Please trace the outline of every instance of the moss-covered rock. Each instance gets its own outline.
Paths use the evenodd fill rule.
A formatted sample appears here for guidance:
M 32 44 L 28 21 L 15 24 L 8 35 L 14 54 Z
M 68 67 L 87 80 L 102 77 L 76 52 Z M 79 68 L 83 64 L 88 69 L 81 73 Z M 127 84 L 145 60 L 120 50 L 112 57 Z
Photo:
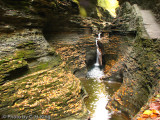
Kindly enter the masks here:
M 134 21 L 135 29 L 134 29 L 137 33 L 134 41 L 131 42 L 131 49 L 125 53 L 125 57 L 123 61 L 119 66 L 120 67 L 124 69 L 123 72 L 123 83 L 119 90 L 114 94 L 111 100 L 108 104 L 108 108 L 114 108 L 115 112 L 118 108 L 119 109 L 128 113 L 131 118 L 131 119 L 140 111 L 141 107 L 147 103 L 149 97 L 155 92 L 156 92 L 157 86 L 159 89 L 159 69 L 158 65 L 159 61 L 159 54 L 157 50 L 158 48 L 156 47 L 159 43 L 157 39 L 155 40 L 150 39 L 146 32 L 142 22 L 142 18 L 139 13 L 138 9 L 136 5 L 132 6 L 127 3 L 126 2 L 125 10 L 128 5 L 129 10 L 125 12 L 125 11 L 121 13 L 127 14 L 131 13 L 131 15 L 133 14 L 136 21 Z M 121 16 L 125 18 L 125 20 L 121 19 L 124 24 L 129 21 L 129 28 L 132 26 L 132 16 L 127 19 L 123 16 Z M 131 29 L 125 29 L 124 30 L 124 31 L 128 31 Z M 121 10 L 123 11 L 123 7 Z M 121 25 L 120 28 L 122 27 Z
M 24 59 L 20 58 L 14 58 L 12 55 L 11 57 L 7 57 L 3 58 L 0 59 L 0 84 L 2 84 L 9 76 L 13 76 L 16 71 L 17 73 L 24 69 L 27 69 L 28 65 L 26 61 Z
M 69 72 L 66 72 L 60 68 L 56 68 L 52 70 L 45 70 L 34 73 L 19 79 L 15 81 L 8 82 L 0 87 L 1 102 L 1 106 L 0 114 L 25 115 L 31 114 L 34 115 L 50 115 L 52 119 L 61 119 L 59 118 L 70 116 L 76 113 L 78 118 L 78 114 L 82 113 L 85 109 L 83 105 L 83 103 L 80 92 L 81 92 L 81 88 L 80 81 L 68 71 Z
M 36 54 L 34 50 L 35 49 L 29 50 L 21 49 L 23 50 L 20 50 L 15 53 L 15 57 L 18 58 L 31 59 L 35 58 Z

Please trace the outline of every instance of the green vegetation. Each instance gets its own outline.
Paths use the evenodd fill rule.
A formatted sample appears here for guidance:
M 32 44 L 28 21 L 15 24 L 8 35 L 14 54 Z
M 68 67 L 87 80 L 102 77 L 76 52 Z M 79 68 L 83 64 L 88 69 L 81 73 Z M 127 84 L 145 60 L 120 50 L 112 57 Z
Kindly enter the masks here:
M 30 59 L 35 57 L 36 55 L 35 51 L 33 50 L 29 50 L 21 49 L 23 50 L 18 50 L 16 53 L 15 58 L 19 58 Z
M 77 0 L 74 0 L 72 1 L 76 3 L 79 4 L 79 1 Z
M 24 42 L 17 45 L 17 48 L 24 48 L 28 46 L 30 47 L 34 47 L 32 46 L 35 45 L 35 42 L 31 40 L 30 41 Z
M 79 5 L 80 14 L 81 16 L 86 17 L 87 17 L 87 13 L 84 7 L 80 6 Z
M 87 17 L 87 13 L 84 7 L 80 6 L 79 1 L 77 0 L 73 0 L 73 2 L 75 2 L 79 7 L 79 12 L 82 17 Z
M 16 70 L 20 68 L 27 67 L 28 65 L 26 61 L 24 59 L 20 58 L 15 58 L 12 56 L 8 57 L 2 58 L 0 60 L 0 83 L 3 82 L 4 82 L 4 78 L 9 75 L 10 75 L 11 72 Z
M 98 7 L 99 6 L 103 8 L 103 9 L 108 10 L 113 17 L 117 16 L 116 15 L 115 10 L 119 5 L 117 0 L 97 0 Z
M 4 114 L 11 114 L 14 110 L 14 114 L 17 114 L 22 115 L 31 113 L 34 114 L 39 115 L 43 114 L 47 115 L 50 114 L 54 119 L 58 119 L 60 117 L 66 117 L 76 113 L 82 110 L 83 109 L 82 102 L 80 94 L 81 84 L 80 86 L 80 81 L 68 71 L 68 72 L 65 71 L 61 69 L 63 68 L 54 68 L 53 70 L 41 71 L 38 72 L 22 78 L 15 81 L 11 81 L 1 86 L 0 87 L 1 103 L 0 107 L 2 107 L 6 109 L 3 113 Z M 70 91 L 70 86 L 73 86 L 73 91 Z
M 16 51 L 15 54 L 15 58 L 31 59 L 35 58 L 38 53 L 34 50 L 36 49 L 38 45 L 33 42 L 35 41 L 30 41 L 32 40 L 26 42 L 20 43 L 21 44 L 17 45 L 17 49 L 18 48 L 20 49 Z

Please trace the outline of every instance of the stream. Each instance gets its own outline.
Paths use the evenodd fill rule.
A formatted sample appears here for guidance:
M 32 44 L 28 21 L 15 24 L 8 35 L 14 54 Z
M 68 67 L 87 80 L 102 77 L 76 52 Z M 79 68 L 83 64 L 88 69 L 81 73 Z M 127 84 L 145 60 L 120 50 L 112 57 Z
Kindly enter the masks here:
M 100 34 L 98 34 L 98 38 L 96 39 L 97 53 L 96 62 L 89 70 L 87 74 L 87 78 L 86 79 L 82 79 L 81 82 L 85 89 L 88 94 L 88 97 L 84 99 L 85 104 L 87 108 L 89 111 L 90 118 L 88 119 L 95 120 L 128 120 L 128 119 L 124 114 L 120 112 L 116 114 L 115 115 L 113 111 L 108 110 L 105 108 L 109 100 L 115 91 L 118 90 L 122 83 L 114 81 L 103 81 L 99 79 L 104 75 L 103 68 L 100 64 L 100 59 L 102 58 L 98 58 L 102 55 L 101 54 L 98 47 L 97 42 L 100 38 Z
M 96 35 L 98 36 L 97 38 L 93 37 L 93 40 L 90 33 L 85 33 L 85 30 L 84 33 L 70 32 L 71 33 L 66 32 L 52 34 L 51 38 L 55 39 L 50 41 L 54 48 L 58 49 L 59 54 L 63 55 L 63 58 L 67 57 L 69 58 L 74 57 L 76 56 L 72 55 L 73 52 L 77 53 L 75 55 L 80 57 L 74 60 L 81 60 L 79 61 L 73 61 L 79 63 L 84 56 L 86 51 L 92 51 L 97 51 L 97 55 L 96 52 L 95 53 L 95 57 L 92 59 L 95 59 L 95 64 L 94 62 L 89 66 L 87 74 L 85 72 L 84 76 L 80 74 L 80 77 L 81 83 L 88 95 L 88 97 L 85 97 L 84 100 L 85 105 L 88 110 L 89 116 L 88 120 L 131 120 L 124 113 L 120 111 L 117 114 L 113 111 L 106 109 L 106 106 L 109 101 L 114 93 L 115 92 L 120 88 L 121 84 L 121 82 L 116 80 L 110 81 L 105 81 L 100 79 L 104 74 L 104 67 L 102 64 L 102 58 L 101 51 L 98 47 L 98 40 L 101 40 L 101 34 Z M 119 44 L 119 41 L 113 40 L 108 44 L 112 44 L 110 48 L 111 50 L 107 51 L 110 56 L 108 56 L 109 61 L 111 58 L 115 59 L 117 52 L 119 50 L 116 45 Z M 68 117 L 70 118 L 63 119 L 65 120 L 72 119 L 72 117 Z M 115 57 L 112 53 L 112 52 L 116 54 Z M 113 38 L 117 39 L 117 36 Z M 124 40 L 126 39 L 122 40 L 125 41 L 128 39 Z M 67 52 L 63 51 L 67 50 Z M 70 65 L 71 69 L 72 65 Z M 85 120 L 87 119 L 83 119 L 81 120 Z M 97 49 L 97 50 L 94 49 L 98 48 Z

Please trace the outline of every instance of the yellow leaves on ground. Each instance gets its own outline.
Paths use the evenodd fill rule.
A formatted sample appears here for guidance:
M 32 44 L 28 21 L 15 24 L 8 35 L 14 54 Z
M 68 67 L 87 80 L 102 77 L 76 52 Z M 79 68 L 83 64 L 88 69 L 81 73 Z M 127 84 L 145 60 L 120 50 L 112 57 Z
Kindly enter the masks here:
M 121 97 L 120 99 L 117 95 L 115 99 L 116 100 L 122 105 L 123 105 L 123 101 L 121 99 Z
M 142 113 L 146 115 L 151 115 L 153 112 L 150 110 L 146 110 Z
M 152 118 L 153 119 L 157 117 L 157 114 L 154 114 L 153 110 L 145 110 L 143 113 L 138 119 L 141 119 L 139 120 L 146 118 Z
M 28 101 L 26 98 L 25 100 L 18 104 L 16 103 L 11 107 L 13 108 L 17 107 L 18 108 L 21 106 L 22 107 L 29 106 Z M 21 110 L 22 108 L 19 109 Z
M 15 92 L 12 97 L 15 101 L 14 105 L 9 106 L 8 108 L 19 110 L 18 112 L 23 110 L 24 114 L 28 114 L 30 112 L 37 112 L 37 108 L 39 114 L 52 114 L 52 116 L 65 116 L 66 114 L 77 113 L 78 111 L 82 111 L 83 107 L 83 106 L 80 93 L 81 89 L 81 87 L 79 79 L 75 77 L 72 73 L 70 68 L 73 68 L 78 66 L 83 67 L 85 66 L 85 49 L 81 50 L 84 47 L 80 42 L 77 46 L 75 45 L 60 45 L 56 47 L 57 52 L 60 53 L 61 57 L 64 61 L 63 60 L 62 64 L 57 67 L 51 69 L 47 69 L 42 71 L 36 72 L 20 78 L 15 81 L 8 82 L 3 86 L 8 89 L 10 85 L 15 87 Z M 72 65 L 67 69 L 63 69 L 69 64 L 68 63 Z M 7 102 L 13 102 L 12 100 L 8 100 Z M 85 41 L 81 41 L 82 43 Z M 18 101 L 15 100 L 18 99 Z
M 54 108 L 58 110 L 62 109 L 62 107 L 58 106 Z
M 154 109 L 152 110 L 153 114 L 158 114 L 156 115 L 160 114 L 160 109 L 159 111 Z
M 69 106 L 70 109 L 68 109 L 65 111 L 63 112 L 66 113 L 76 113 L 76 112 L 81 110 L 82 108 L 82 100 L 78 101 L 77 102 L 73 104 L 74 103 L 70 103 Z
M 113 60 L 111 60 L 106 63 L 109 63 L 105 65 L 105 70 L 104 68 L 105 71 L 104 72 L 106 73 L 115 65 L 117 61 Z
M 38 75 L 33 76 L 28 79 L 23 80 L 20 84 L 19 80 L 19 89 L 15 92 L 14 97 L 21 98 L 25 99 L 14 103 L 16 104 L 10 107 L 15 108 L 19 110 L 19 111 L 23 111 L 27 112 L 32 111 L 33 113 L 36 108 L 40 108 L 39 113 L 42 114 L 49 114 L 53 113 L 53 111 L 57 110 L 57 113 L 54 113 L 53 116 L 58 116 L 62 115 L 63 117 L 64 112 L 76 113 L 78 111 L 82 109 L 82 103 L 77 101 L 79 101 L 81 96 L 79 94 L 80 88 L 81 90 L 80 81 L 69 71 L 61 70 L 61 68 L 55 69 L 57 70 L 50 70 Z M 64 100 L 64 96 L 68 101 L 66 105 L 66 100 Z M 73 109 L 71 111 L 67 111 L 68 109 L 69 108 Z M 28 111 L 26 110 L 29 106 L 30 110 Z M 21 89 L 21 85 L 23 86 Z M 10 85 L 12 84 L 7 84 Z M 61 111 L 63 112 L 58 112 Z
M 64 61 L 62 65 L 63 65 L 64 68 L 66 66 L 66 63 L 67 62 L 69 62 L 69 64 L 68 63 L 67 65 L 69 65 L 69 67 L 72 68 L 82 68 L 86 66 L 85 60 L 86 54 L 85 47 L 90 46 L 89 42 L 88 44 L 84 44 L 84 41 L 82 41 L 86 39 L 85 38 L 81 38 L 77 43 L 75 46 L 75 44 L 71 44 L 63 45 L 63 43 L 59 42 L 60 43 L 56 43 L 56 45 L 54 45 L 56 52 L 56 53 L 60 55 L 62 60 Z M 90 42 L 93 44 L 94 43 L 95 45 L 95 41 Z
M 158 96 L 159 94 L 158 95 L 154 97 L 149 100 L 150 101 L 148 105 L 149 109 L 142 111 L 144 112 L 140 115 L 141 116 L 136 119 L 138 120 L 160 120 L 160 97 Z
M 30 107 L 34 107 L 38 105 L 40 103 L 37 101 L 33 104 L 29 105 Z

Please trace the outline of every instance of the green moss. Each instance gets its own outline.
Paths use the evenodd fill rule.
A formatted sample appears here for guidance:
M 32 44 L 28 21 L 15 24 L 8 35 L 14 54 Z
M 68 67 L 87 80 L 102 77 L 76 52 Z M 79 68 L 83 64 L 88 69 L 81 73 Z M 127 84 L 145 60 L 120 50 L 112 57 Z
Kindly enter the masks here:
M 45 85 L 45 88 L 49 88 L 53 86 L 52 82 L 51 84 L 49 84 Z
M 28 64 L 24 59 L 20 58 L 16 58 L 13 56 L 8 56 L 10 57 L 5 57 L 1 59 L 0 60 L 0 82 L 2 82 L 6 76 L 6 75 L 11 74 L 11 72 L 16 70 L 17 69 L 27 66 Z
M 109 11 L 111 15 L 115 17 L 116 15 L 115 9 L 118 7 L 119 7 L 118 1 L 116 0 L 108 1 L 110 0 L 97 0 L 98 6 L 102 7 L 104 9 Z
M 142 41 L 143 48 L 144 47 L 151 47 L 152 45 L 152 40 L 150 39 L 146 39 Z
M 37 68 L 39 70 L 45 69 L 49 67 L 49 62 L 45 62 L 47 63 L 40 63 Z
M 79 1 L 77 0 L 74 0 L 72 1 L 76 3 L 79 4 Z
M 101 19 L 102 18 L 102 14 L 98 8 L 96 6 L 97 16 Z
M 79 9 L 80 11 L 80 15 L 84 17 L 87 17 L 87 13 L 84 7 L 80 6 Z
M 50 100 L 50 101 L 55 102 L 59 102 L 60 100 L 60 98 L 53 98 L 51 99 Z M 60 106 L 60 102 L 59 104 L 56 104 Z
M 18 50 L 16 53 L 15 58 L 21 58 L 28 59 L 35 58 L 36 52 L 34 50 L 30 50 L 20 49 L 22 50 Z
M 53 57 L 51 60 L 50 60 L 47 62 L 41 62 L 36 64 L 39 64 L 35 66 L 30 68 L 30 73 L 35 72 L 40 70 L 49 69 L 53 68 L 61 64 L 62 62 L 61 58 L 58 56 Z
M 68 92 L 66 95 L 66 97 L 70 97 L 72 94 L 72 92 Z
M 53 0 L 50 4 L 54 6 L 55 8 L 56 6 L 56 4 Z
M 34 41 L 30 40 L 31 41 L 24 42 L 17 45 L 17 48 L 26 48 L 24 47 L 28 46 L 32 48 L 34 44 L 35 45 Z

